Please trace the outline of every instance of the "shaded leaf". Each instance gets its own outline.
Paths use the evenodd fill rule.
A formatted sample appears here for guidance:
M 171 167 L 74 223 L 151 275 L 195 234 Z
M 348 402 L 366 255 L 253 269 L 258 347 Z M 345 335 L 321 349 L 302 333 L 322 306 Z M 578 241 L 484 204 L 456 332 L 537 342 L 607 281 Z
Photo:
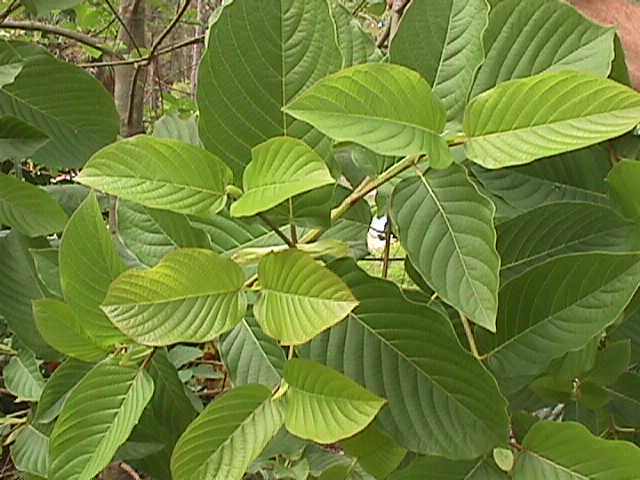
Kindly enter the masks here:
M 640 162 L 629 160 L 622 160 L 614 165 L 607 178 L 610 189 L 611 196 L 621 208 L 625 215 L 631 219 L 640 222 L 640 201 L 637 194 L 640 183 Z
M 46 478 L 48 473 L 48 458 L 49 438 L 29 424 L 20 431 L 11 447 L 11 457 L 17 470 Z
M 45 385 L 45 381 L 40 370 L 39 363 L 32 351 L 19 344 L 16 348 L 18 352 L 9 362 L 4 368 L 2 372 L 7 390 L 17 397 L 15 401 L 29 401 L 36 402 L 39 400 Z
M 29 124 L 13 116 L 2 116 L 0 119 L 0 151 L 3 159 L 14 159 L 21 160 L 32 155 L 50 140 L 45 133 Z

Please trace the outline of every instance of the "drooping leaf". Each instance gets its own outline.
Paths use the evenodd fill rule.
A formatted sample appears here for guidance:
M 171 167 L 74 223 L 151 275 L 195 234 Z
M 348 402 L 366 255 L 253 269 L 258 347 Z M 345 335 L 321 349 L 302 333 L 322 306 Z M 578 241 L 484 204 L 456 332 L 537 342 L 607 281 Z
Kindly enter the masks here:
M 154 389 L 153 382 L 146 371 L 133 367 L 121 366 L 106 360 L 92 369 L 73 390 L 66 401 L 50 437 L 50 455 L 49 480 L 91 480 L 109 464 L 120 445 L 125 442 L 152 396 Z
M 232 381 L 235 386 L 249 384 L 261 384 L 273 388 L 280 383 L 285 360 L 285 356 L 281 347 L 261 330 L 253 318 L 249 317 L 242 320 L 224 339 L 220 347 L 222 357 Z
M 149 270 L 125 272 L 112 283 L 101 307 L 114 325 L 131 338 L 144 345 L 160 346 L 183 342 L 203 343 L 211 340 L 231 329 L 240 321 L 246 310 L 247 300 L 243 292 L 244 274 L 236 263 L 213 252 L 202 249 L 179 249 L 169 254 L 155 267 Z
M 400 240 L 413 264 L 427 283 L 443 299 L 458 309 L 472 321 L 494 332 L 497 309 L 498 277 L 500 262 L 496 249 L 496 233 L 493 224 L 495 209 L 491 202 L 477 191 L 462 167 L 452 167 L 443 171 L 431 171 L 403 181 L 395 188 L 391 206 L 391 215 L 399 229 Z
M 49 438 L 32 426 L 28 425 L 19 432 L 15 439 L 15 443 L 11 447 L 11 457 L 17 470 L 42 477 L 47 479 L 48 465 L 48 460 Z
M 174 114 L 167 113 L 154 123 L 153 136 L 159 138 L 178 140 L 196 146 L 201 146 L 198 131 L 198 127 L 196 115 L 193 115 L 187 118 L 182 118 Z
M 0 119 L 0 154 L 2 159 L 14 159 L 21 160 L 31 156 L 48 142 L 49 138 L 45 133 L 29 124 L 13 116 L 2 116 Z
M 119 120 L 112 97 L 98 81 L 83 69 L 56 59 L 41 48 L 19 42 L 1 40 L 0 45 L 0 53 L 13 58 L 13 62 L 23 62 L 22 69 L 13 83 L 4 86 L 0 92 L 0 116 L 12 116 L 30 124 L 51 138 L 34 156 L 35 162 L 52 167 L 76 168 L 82 166 L 96 150 L 114 141 L 119 130 Z M 48 84 L 56 86 L 55 94 L 42 90 L 45 78 Z
M 99 308 L 105 297 L 111 282 L 125 269 L 125 265 L 118 255 L 103 219 L 95 194 L 91 192 L 72 216 L 64 231 L 59 251 L 60 259 L 60 272 L 63 291 L 66 302 L 74 309 L 76 314 L 82 321 L 83 326 L 99 345 L 108 346 L 125 340 L 126 336 L 115 327 Z
M 286 137 L 278 137 L 254 147 L 252 151 L 252 160 L 246 168 L 243 174 L 243 182 L 244 192 L 241 198 L 231 206 L 231 215 L 235 217 L 251 216 L 270 209 L 295 196 L 335 182 L 321 157 L 302 141 Z
M 312 257 L 297 250 L 289 250 L 284 252 L 269 254 L 261 260 L 258 269 L 258 278 L 261 288 L 261 295 L 253 310 L 259 324 L 266 333 L 285 345 L 303 344 L 328 328 L 344 319 L 355 307 L 357 303 L 349 289 L 339 277 L 315 261 Z
M 523 452 L 518 456 L 514 472 L 514 478 L 534 478 L 557 479 L 571 478 L 591 480 L 632 480 L 637 478 L 640 461 L 640 449 L 631 443 L 619 441 L 605 440 L 592 435 L 584 426 L 571 422 L 560 423 L 546 421 L 536 423 L 525 437 L 523 443 Z
M 284 114 L 281 109 L 300 93 L 326 75 L 339 69 L 342 63 L 340 51 L 336 42 L 336 30 L 326 0 L 238 0 L 226 3 L 210 29 L 208 46 L 199 70 L 197 98 L 200 113 L 199 126 L 201 140 L 207 149 L 228 162 L 238 180 L 251 157 L 251 148 L 273 137 L 284 135 L 301 139 L 318 151 L 324 159 L 330 151 L 330 141 L 306 124 Z M 229 58 L 228 51 L 236 52 Z M 235 98 L 243 101 L 230 101 Z
M 101 348 L 94 340 L 90 334 L 84 327 L 82 322 L 68 304 L 55 299 L 41 299 L 34 301 L 33 305 L 36 325 L 41 335 L 47 343 L 61 353 L 85 362 L 96 362 L 105 357 L 108 352 Z
M 396 470 L 407 454 L 406 450 L 395 443 L 393 439 L 377 428 L 375 424 L 371 424 L 366 429 L 354 436 L 344 440 L 340 443 L 346 454 L 358 460 L 358 464 L 363 467 L 363 469 L 376 478 L 387 478 L 390 474 Z
M 385 404 L 385 400 L 371 393 L 352 380 L 329 368 L 314 362 L 302 359 L 291 359 L 285 364 L 284 378 L 288 386 L 286 395 L 287 405 L 285 424 L 288 431 L 301 438 L 309 439 L 322 444 L 329 444 L 354 435 L 368 426 Z
M 337 0 L 331 0 L 330 4 L 332 16 L 336 24 L 336 30 L 338 42 L 343 59 L 343 68 L 368 62 L 369 58 L 373 55 L 376 48 L 375 42 L 371 34 L 364 31 L 359 23 L 348 9 Z
M 451 161 L 446 142 L 440 137 L 446 122 L 445 110 L 440 101 L 432 92 L 428 83 L 415 72 L 397 65 L 381 64 L 368 64 L 355 66 L 324 78 L 293 100 L 284 110 L 289 114 L 312 125 L 336 141 L 353 142 L 360 144 L 379 154 L 401 156 L 424 154 L 431 156 L 431 164 L 440 167 L 446 167 Z
M 116 196 L 152 208 L 165 209 L 180 213 L 206 217 L 212 216 L 222 209 L 226 202 L 225 188 L 232 180 L 232 173 L 218 158 L 204 150 L 182 142 L 145 136 L 140 136 L 120 141 L 101 150 L 94 155 L 76 179 L 80 183 Z
M 388 404 L 380 414 L 379 421 L 382 428 L 404 447 L 420 453 L 443 455 L 456 459 L 471 459 L 488 452 L 491 448 L 506 441 L 507 433 L 506 401 L 502 398 L 492 377 L 472 356 L 461 347 L 449 322 L 444 316 L 424 305 L 407 301 L 395 284 L 370 277 L 360 270 L 348 259 L 331 264 L 331 269 L 342 277 L 360 303 L 349 319 L 321 335 L 299 351 L 302 356 L 324 364 L 348 376 L 373 393 L 388 400 Z
M 447 118 L 450 128 L 460 128 L 463 114 L 475 71 L 484 59 L 482 36 L 488 22 L 489 6 L 485 0 L 446 0 L 436 2 L 414 1 L 409 5 L 404 13 L 398 30 L 392 40 L 390 48 L 390 58 L 392 62 L 409 67 L 421 74 L 433 88 L 434 93 L 441 99 L 447 112 Z
M 45 383 L 44 379 L 40 370 L 39 362 L 32 351 L 20 344 L 17 348 L 18 354 L 12 358 L 4 368 L 2 372 L 7 390 L 17 397 L 16 401 L 28 401 L 37 402 L 41 396 Z
M 615 164 L 607 178 L 612 198 L 618 203 L 626 216 L 636 221 L 640 221 L 640 201 L 637 194 L 640 183 L 640 162 L 629 160 L 623 160 Z
M 59 258 L 58 249 L 52 248 L 38 248 L 30 250 L 34 263 L 37 276 L 40 281 L 50 293 L 59 298 L 63 297 L 59 271 Z
M 472 96 L 476 96 L 502 82 L 534 75 L 539 73 L 566 70 L 582 71 L 605 78 L 608 74 L 614 53 L 613 42 L 615 34 L 614 29 L 597 25 L 579 14 L 573 6 L 552 0 L 532 0 L 524 2 L 517 0 L 503 0 L 493 3 L 489 18 L 489 24 L 483 39 L 486 60 L 479 69 L 473 89 Z
M 180 438 L 172 455 L 171 466 L 173 478 L 187 480 L 240 480 L 251 464 L 281 427 L 284 421 L 282 406 L 271 398 L 271 392 L 267 387 L 255 385 L 246 385 L 232 390 L 210 404 L 191 424 Z

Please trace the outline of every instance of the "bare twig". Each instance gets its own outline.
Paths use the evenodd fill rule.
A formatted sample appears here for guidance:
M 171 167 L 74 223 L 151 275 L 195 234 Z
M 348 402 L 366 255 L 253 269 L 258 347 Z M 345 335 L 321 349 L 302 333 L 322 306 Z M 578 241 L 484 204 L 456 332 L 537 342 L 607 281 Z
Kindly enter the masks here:
M 119 465 L 120 469 L 124 471 L 126 473 L 134 480 L 142 480 L 139 474 L 130 466 L 126 463 L 122 461 Z
M 471 352 L 478 361 L 482 358 L 479 353 L 476 343 L 474 335 L 473 330 L 469 321 L 460 311 L 459 314 L 469 345 Z
M 385 228 L 385 242 L 383 256 L 382 274 L 382 278 L 387 279 L 388 277 L 389 266 L 390 262 L 389 262 L 391 242 L 391 220 L 387 217 Z
M 138 46 L 136 41 L 132 33 L 129 29 L 127 24 L 122 18 L 119 14 L 116 8 L 111 4 L 110 0 L 104 0 L 108 7 L 111 12 L 120 24 L 127 35 L 131 43 L 138 54 L 141 58 L 142 53 Z M 133 8 L 137 8 L 137 1 Z
M 9 16 L 12 13 L 19 9 L 21 5 L 18 0 L 12 0 L 12 1 L 2 13 L 0 13 L 0 23 L 4 22 Z
M 291 248 L 295 248 L 295 244 L 265 215 L 259 212 L 258 216 L 271 230 Z

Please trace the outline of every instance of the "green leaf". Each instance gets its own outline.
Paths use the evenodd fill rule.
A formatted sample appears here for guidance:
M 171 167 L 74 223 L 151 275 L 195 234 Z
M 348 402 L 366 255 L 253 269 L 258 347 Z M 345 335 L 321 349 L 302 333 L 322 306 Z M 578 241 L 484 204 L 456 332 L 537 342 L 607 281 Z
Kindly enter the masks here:
M 249 384 L 261 384 L 273 388 L 281 382 L 282 372 L 285 361 L 285 356 L 281 347 L 261 330 L 253 318 L 247 317 L 240 322 L 224 339 L 220 346 L 221 355 L 232 381 L 235 386 Z
M 58 351 L 76 359 L 87 362 L 96 362 L 104 358 L 107 352 L 96 343 L 90 334 L 84 327 L 82 322 L 76 315 L 70 305 L 55 299 L 41 299 L 34 301 L 33 307 L 37 328 L 46 342 Z
M 50 248 L 37 248 L 30 250 L 35 266 L 35 270 L 38 278 L 50 293 L 59 298 L 63 297 L 59 271 L 59 255 L 58 249 Z
M 287 405 L 285 424 L 287 430 L 298 437 L 324 444 L 329 444 L 354 435 L 371 423 L 385 403 L 385 400 L 369 392 L 352 380 L 329 368 L 317 363 L 302 359 L 292 359 L 285 364 L 284 378 L 288 386 L 286 395 Z
M 336 25 L 336 29 L 337 37 L 343 59 L 343 68 L 368 62 L 370 57 L 374 54 L 376 47 L 375 42 L 371 34 L 363 30 L 358 20 L 354 18 L 351 11 L 344 6 L 337 0 L 331 0 L 330 5 L 331 13 Z
M 286 137 L 277 137 L 257 146 L 252 149 L 252 160 L 248 165 L 243 174 L 243 184 L 244 192 L 241 198 L 231 206 L 231 215 L 235 217 L 251 216 L 270 209 L 295 196 L 335 182 L 321 157 L 302 141 Z
M 502 397 L 493 378 L 480 363 L 461 347 L 448 320 L 430 307 L 407 300 L 393 283 L 370 277 L 356 267 L 352 260 L 342 260 L 332 264 L 331 269 L 342 277 L 360 303 L 349 319 L 316 338 L 299 352 L 302 356 L 324 364 L 348 376 L 373 393 L 388 400 L 388 405 L 380 414 L 379 421 L 382 428 L 404 447 L 420 453 L 444 455 L 456 459 L 471 459 L 488 452 L 495 446 L 504 443 L 507 438 L 506 402 Z
M 118 255 L 102 216 L 95 194 L 91 192 L 72 216 L 64 231 L 59 252 L 61 281 L 65 299 L 82 321 L 85 329 L 99 345 L 107 347 L 123 341 L 127 338 L 114 326 L 99 308 L 105 297 L 111 282 L 125 269 L 125 265 Z
M 474 75 L 484 58 L 482 35 L 488 23 L 489 6 L 485 0 L 446 0 L 434 3 L 416 1 L 411 3 L 404 13 L 398 30 L 392 40 L 390 48 L 390 58 L 392 62 L 411 68 L 419 73 L 432 85 L 434 93 L 441 99 L 446 110 L 449 127 L 459 129 Z
M 92 369 L 94 365 L 73 359 L 68 359 L 55 370 L 53 374 L 47 381 L 43 390 L 35 412 L 34 420 L 41 423 L 49 423 L 60 413 L 66 400 L 71 393 L 73 389 Z
M 607 178 L 608 183 L 610 187 L 610 195 L 620 206 L 625 215 L 631 219 L 640 222 L 640 200 L 637 194 L 640 183 L 640 162 L 629 160 L 622 160 L 614 165 Z
M 503 448 L 495 448 L 493 451 L 493 456 L 494 460 L 498 466 L 502 471 L 509 472 L 513 468 L 514 462 L 514 457 L 513 453 L 511 449 Z
M 55 10 L 63 10 L 72 8 L 80 4 L 82 0 L 21 0 L 21 3 L 34 14 L 40 17 L 46 16 L 46 15 Z
M 169 254 L 154 268 L 144 271 L 127 271 L 113 282 L 101 307 L 113 324 L 135 341 L 144 345 L 160 346 L 183 342 L 202 343 L 212 340 L 232 328 L 240 321 L 246 310 L 247 304 L 246 296 L 242 291 L 244 280 L 244 273 L 236 263 L 211 251 L 200 249 L 179 249 Z
M 531 269 L 504 285 L 501 290 L 497 324 L 497 334 L 488 339 L 487 345 L 490 349 L 486 356 L 491 370 L 501 379 L 540 373 L 553 359 L 583 346 L 594 336 L 614 321 L 621 314 L 636 290 L 640 276 L 640 256 L 631 254 L 582 253 L 556 257 Z
M 531 0 L 524 2 L 517 0 L 502 0 L 493 4 L 489 18 L 489 25 L 483 37 L 486 59 L 478 72 L 471 96 L 475 96 L 505 81 L 531 76 L 539 73 L 566 70 L 582 71 L 604 78 L 609 74 L 610 65 L 614 55 L 613 40 L 616 32 L 613 28 L 599 26 L 583 17 L 573 6 L 552 0 Z
M 235 388 L 210 404 L 187 429 L 179 440 L 173 453 L 171 463 L 173 478 L 184 480 L 240 480 L 251 464 L 283 425 L 284 417 L 281 405 L 271 399 L 271 392 L 266 386 L 248 385 Z
M 375 424 L 371 424 L 358 434 L 350 438 L 344 440 L 340 443 L 346 454 L 358 460 L 358 464 L 362 466 L 364 470 L 376 478 L 387 478 L 390 474 L 396 470 L 407 454 L 406 450 L 395 443 L 393 439 L 378 429 Z
M 455 461 L 442 457 L 429 456 L 425 457 L 419 457 L 404 469 L 398 471 L 390 476 L 388 480 L 423 480 L 427 478 L 430 480 L 507 480 L 507 476 L 488 463 L 483 459 L 468 461 Z M 427 471 L 429 476 L 425 477 Z
M 212 245 L 212 249 L 220 253 L 232 254 L 243 248 L 271 246 L 284 244 L 282 240 L 262 221 L 256 218 L 238 219 L 234 219 L 225 214 L 221 214 L 204 222 L 197 220 L 193 221 L 194 226 L 203 230 L 209 235 Z
M 200 113 L 199 126 L 201 139 L 206 148 L 221 158 L 231 166 L 237 179 L 241 178 L 242 170 L 251 157 L 251 148 L 273 137 L 285 135 L 303 140 L 325 159 L 330 153 L 331 142 L 308 125 L 284 114 L 281 109 L 300 93 L 320 79 L 340 68 L 342 61 L 336 38 L 336 33 L 326 0 L 236 0 L 225 4 L 210 27 L 207 49 L 199 70 L 197 98 Z M 232 57 L 228 55 L 229 50 L 236 53 Z
M 640 376 L 636 373 L 623 373 L 612 385 L 605 387 L 608 393 L 610 398 L 609 410 L 614 417 L 617 426 L 635 428 L 640 426 Z
M 120 445 L 125 442 L 152 396 L 154 389 L 153 382 L 145 370 L 122 366 L 106 361 L 93 368 L 71 392 L 56 423 L 50 438 L 50 457 L 49 480 L 91 480 L 109 464 Z
M 297 97 L 284 110 L 289 114 L 312 125 L 336 141 L 351 141 L 362 145 L 379 154 L 399 156 L 425 154 L 430 155 L 432 164 L 445 167 L 450 162 L 447 144 L 439 135 L 443 131 L 446 120 L 446 113 L 440 101 L 432 92 L 428 83 L 415 72 L 401 66 L 386 64 L 369 64 L 356 66 L 326 77 Z
M 7 63 L 0 65 L 0 87 L 3 87 L 12 83 L 13 83 L 22 70 L 23 64 L 22 62 L 17 62 L 13 63 Z M 6 58 L 3 63 L 7 62 Z
M 12 116 L 28 123 L 48 136 L 51 140 L 34 154 L 34 162 L 53 167 L 77 168 L 82 166 L 96 150 L 114 141 L 119 130 L 119 119 L 112 97 L 94 77 L 79 67 L 57 60 L 43 49 L 33 47 L 23 43 L 1 40 L 0 45 L 0 53 L 12 57 L 14 62 L 23 62 L 22 70 L 13 83 L 4 86 L 0 92 L 0 116 Z M 43 82 L 46 78 L 47 84 L 56 86 L 55 94 L 43 94 Z
M 640 94 L 618 83 L 577 72 L 563 72 L 542 74 L 528 78 L 506 82 L 475 98 L 466 111 L 464 123 L 464 131 L 468 138 L 465 149 L 469 159 L 487 168 L 494 169 L 528 163 L 538 159 L 586 147 L 623 134 L 635 127 L 640 116 Z
M 3 159 L 16 159 L 21 160 L 32 155 L 50 140 L 45 133 L 29 124 L 13 116 L 2 116 L 0 119 L 0 151 Z
M 4 382 L 7 390 L 17 397 L 15 401 L 30 401 L 34 402 L 38 401 L 42 393 L 45 383 L 44 379 L 40 371 L 39 363 L 32 351 L 20 345 L 16 348 L 18 352 L 17 356 L 12 357 L 8 364 L 4 367 L 3 372 Z
M 182 118 L 174 114 L 169 113 L 164 115 L 154 123 L 153 136 L 159 138 L 178 140 L 196 146 L 200 146 L 201 144 L 198 132 L 197 116 L 193 115 L 187 118 Z
M 312 257 L 297 250 L 289 250 L 284 252 L 270 254 L 261 259 L 258 269 L 258 278 L 261 288 L 261 295 L 253 310 L 259 324 L 266 333 L 286 346 L 305 343 L 323 331 L 344 319 L 355 307 L 357 303 L 349 289 L 340 278 L 325 267 L 316 262 Z
M 5 224 L 14 228 L 23 234 L 30 237 L 43 236 L 63 230 L 67 217 L 59 204 L 44 191 L 37 187 L 7 175 L 0 174 L 0 224 Z
M 29 424 L 19 432 L 16 437 L 14 443 L 11 447 L 11 457 L 17 470 L 27 473 L 47 478 L 48 466 L 48 460 L 49 438 Z
M 629 365 L 631 358 L 631 344 L 630 340 L 625 340 L 621 341 L 608 343 L 605 348 L 597 352 L 594 368 L 589 371 L 586 379 L 601 386 L 608 386 L 614 383 L 619 376 L 623 374 Z
M 411 261 L 428 284 L 444 300 L 458 309 L 472 321 L 494 332 L 498 301 L 498 277 L 500 262 L 496 249 L 496 234 L 493 222 L 495 208 L 489 200 L 479 193 L 468 177 L 465 169 L 456 166 L 444 171 L 428 171 L 413 178 L 405 180 L 396 187 L 392 198 L 391 215 L 398 228 L 401 242 Z
M 525 437 L 523 443 L 523 451 L 518 457 L 513 478 L 543 478 L 551 480 L 570 478 L 606 480 L 632 480 L 637 478 L 640 461 L 640 449 L 629 442 L 605 440 L 594 436 L 583 426 L 574 422 L 558 423 L 545 421 L 536 423 Z
M 182 142 L 145 136 L 139 136 L 120 141 L 101 150 L 94 155 L 76 179 L 80 183 L 133 202 L 139 203 L 147 207 L 170 210 L 174 212 L 206 217 L 212 216 L 222 209 L 226 202 L 225 188 L 232 180 L 232 173 L 218 158 L 204 150 Z

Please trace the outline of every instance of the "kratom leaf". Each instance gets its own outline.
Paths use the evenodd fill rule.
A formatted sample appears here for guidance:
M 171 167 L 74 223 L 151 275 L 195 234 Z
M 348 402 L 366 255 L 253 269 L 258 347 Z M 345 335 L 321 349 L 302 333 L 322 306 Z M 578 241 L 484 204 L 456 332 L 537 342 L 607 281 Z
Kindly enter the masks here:
M 63 297 L 59 271 L 59 258 L 58 249 L 50 248 L 37 248 L 30 250 L 35 266 L 35 270 L 38 278 L 50 293 L 59 298 Z
M 121 366 L 106 360 L 94 367 L 71 392 L 56 423 L 50 438 L 50 457 L 49 480 L 91 480 L 109 464 L 120 445 L 126 441 L 152 396 L 154 389 L 153 382 L 146 371 L 138 368 Z
M 119 257 L 103 219 L 95 194 L 91 192 L 72 216 L 64 231 L 59 252 L 61 281 L 65 299 L 75 312 L 88 334 L 100 345 L 107 347 L 126 340 L 126 336 L 115 327 L 99 308 L 112 281 L 127 268 Z
M 0 66 L 0 87 L 2 87 L 12 84 L 21 71 L 23 66 L 23 63 L 19 61 L 15 61 L 14 63 L 6 63 Z M 8 59 L 4 59 L 5 62 L 9 61 Z M 12 59 L 17 60 L 16 57 Z
M 614 417 L 616 424 L 621 427 L 625 427 L 634 428 L 640 425 L 640 374 L 627 372 L 622 374 L 612 385 L 606 387 L 606 390 L 609 395 L 610 401 L 608 408 L 609 411 Z
M 424 457 L 419 457 L 407 466 L 407 467 L 396 472 L 389 477 L 389 480 L 422 480 L 426 478 L 432 478 L 435 480 L 507 480 L 507 476 L 489 463 L 482 459 L 469 461 L 455 461 L 443 457 L 429 456 Z
M 169 254 L 155 267 L 146 271 L 127 271 L 112 283 L 102 305 L 102 309 L 114 325 L 131 338 L 143 345 L 160 346 L 183 342 L 202 343 L 209 341 L 231 329 L 240 321 L 246 310 L 247 300 L 243 292 L 244 274 L 237 264 L 211 251 L 200 249 L 179 249 Z
M 373 393 L 388 400 L 388 405 L 380 412 L 379 421 L 382 428 L 404 447 L 425 454 L 443 455 L 456 459 L 471 459 L 488 452 L 495 446 L 507 440 L 506 402 L 502 397 L 493 379 L 480 363 L 461 347 L 449 322 L 444 316 L 424 305 L 408 301 L 393 283 L 370 277 L 356 267 L 352 260 L 341 260 L 331 264 L 331 269 L 342 277 L 360 303 L 349 319 L 322 334 L 300 350 L 302 356 L 324 364 L 348 376 Z
M 318 151 L 324 159 L 330 152 L 330 141 L 306 124 L 282 113 L 282 107 L 315 82 L 341 67 L 342 61 L 337 43 L 334 23 L 329 14 L 327 0 L 236 0 L 225 4 L 210 27 L 207 49 L 199 70 L 197 98 L 200 115 L 199 126 L 201 140 L 207 149 L 220 157 L 231 166 L 237 179 L 241 178 L 242 171 L 251 158 L 251 148 L 273 137 L 282 135 L 299 138 Z M 228 55 L 229 50 L 236 53 L 232 56 Z
M 270 391 L 267 387 L 255 385 L 246 385 L 234 389 L 212 402 L 191 424 L 180 438 L 172 455 L 171 466 L 173 478 L 185 480 L 240 480 L 251 464 L 258 456 L 267 444 L 276 434 L 283 424 L 284 416 L 280 403 L 272 400 Z
M 285 424 L 287 430 L 298 437 L 324 444 L 334 443 L 342 439 L 350 437 L 363 430 L 375 417 L 385 403 L 385 400 L 369 392 L 352 380 L 333 370 L 320 364 L 302 359 L 291 359 L 285 364 L 284 379 L 288 386 L 286 395 L 287 405 Z
M 539 74 L 533 77 L 506 82 L 475 98 L 465 112 L 464 131 L 468 138 L 465 148 L 469 159 L 487 168 L 494 169 L 528 163 L 538 159 L 586 147 L 623 134 L 635 127 L 640 116 L 640 94 L 618 83 L 578 72 L 566 71 L 564 72 Z
M 637 195 L 640 184 L 640 162 L 629 160 L 622 160 L 614 165 L 607 178 L 608 183 L 610 187 L 610 193 L 613 198 L 621 208 L 625 215 L 636 222 L 640 222 L 640 200 Z
M 500 262 L 496 249 L 496 234 L 493 222 L 495 208 L 489 200 L 478 192 L 462 167 L 455 166 L 443 171 L 431 171 L 403 181 L 394 190 L 391 206 L 391 215 L 399 230 L 399 238 L 411 261 L 424 279 L 442 299 L 458 309 L 472 321 L 494 332 L 498 301 L 498 278 Z
M 21 430 L 17 435 L 14 443 L 11 447 L 11 457 L 17 470 L 42 477 L 47 479 L 48 465 L 48 460 L 49 438 L 29 424 Z
M 631 443 L 619 441 L 607 440 L 594 436 L 582 425 L 571 422 L 560 423 L 545 421 L 535 424 L 523 440 L 523 452 L 518 456 L 514 472 L 514 478 L 541 478 L 556 480 L 572 478 L 590 480 L 633 480 L 637 478 L 640 461 L 640 449 Z
M 213 250 L 222 254 L 226 253 L 231 254 L 243 248 L 271 246 L 278 245 L 284 245 L 284 242 L 262 221 L 256 218 L 240 219 L 234 219 L 224 214 L 220 214 L 215 217 L 204 222 L 194 220 L 193 225 L 205 231 L 210 237 Z
M 364 31 L 358 21 L 354 17 L 350 11 L 337 0 L 331 0 L 330 5 L 332 16 L 336 24 L 336 29 L 337 37 L 343 59 L 343 68 L 368 62 L 369 58 L 373 55 L 376 48 L 375 42 L 371 34 Z
M 517 0 L 502 0 L 491 7 L 488 27 L 484 34 L 483 40 L 486 59 L 478 71 L 471 96 L 475 96 L 505 81 L 534 75 L 539 73 L 566 70 L 587 72 L 603 78 L 608 75 L 614 54 L 613 41 L 615 34 L 614 29 L 597 25 L 579 14 L 573 6 L 552 0 L 532 0 L 524 2 Z
M 96 362 L 104 358 L 108 352 L 101 348 L 93 339 L 69 305 L 61 301 L 53 299 L 42 299 L 34 301 L 34 312 L 37 328 L 46 342 L 58 351 L 76 359 L 87 362 Z
M 17 397 L 16 401 L 20 402 L 27 401 L 37 402 L 41 396 L 45 383 L 44 379 L 40 371 L 39 363 L 32 351 L 20 345 L 17 349 L 18 354 L 12 358 L 4 368 L 2 372 L 7 390 Z
M 241 198 L 231 206 L 231 215 L 235 217 L 251 216 L 270 209 L 295 196 L 335 182 L 321 157 L 302 141 L 286 137 L 277 137 L 257 146 L 252 149 L 252 160 L 246 168 L 243 174 L 243 184 L 244 192 Z
M 94 155 L 76 179 L 80 183 L 133 202 L 139 203 L 147 207 L 170 210 L 179 213 L 210 217 L 222 209 L 226 202 L 225 188 L 232 181 L 232 173 L 216 156 L 202 149 L 182 142 L 145 136 L 138 136 L 115 143 L 101 150 Z
M 12 116 L 2 116 L 0 119 L 0 154 L 2 159 L 12 159 L 21 160 L 29 157 L 46 144 L 50 140 L 44 132 L 21 120 Z
M 446 0 L 435 3 L 415 1 L 410 3 L 403 15 L 399 28 L 392 40 L 390 48 L 390 60 L 394 63 L 406 66 L 420 73 L 431 85 L 435 94 L 441 99 L 447 113 L 447 120 L 450 128 L 459 129 L 475 71 L 484 59 L 482 43 L 482 35 L 488 23 L 489 6 L 485 0 Z
M 30 237 L 42 236 L 61 231 L 64 227 L 67 217 L 60 205 L 43 190 L 8 175 L 0 174 L 0 224 L 5 224 L 14 228 L 23 234 Z
M 178 140 L 182 142 L 197 146 L 201 145 L 198 132 L 197 115 L 193 115 L 187 118 L 182 118 L 174 114 L 167 113 L 154 123 L 153 136 L 159 138 Z
M 358 460 L 358 464 L 362 466 L 365 471 L 377 478 L 387 478 L 390 474 L 396 470 L 405 457 L 407 453 L 405 449 L 399 446 L 387 435 L 378 429 L 375 424 L 371 424 L 365 429 L 354 436 L 340 442 L 346 454 Z
M 297 250 L 290 250 L 285 252 L 269 254 L 261 260 L 258 269 L 258 278 L 261 288 L 261 296 L 254 308 L 254 313 L 259 324 L 266 333 L 285 345 L 303 344 L 328 328 L 344 319 L 356 306 L 357 302 L 344 282 L 332 272 L 315 261 L 312 257 Z
M 445 168 L 450 162 L 450 155 L 445 141 L 440 136 L 446 123 L 446 113 L 440 101 L 432 92 L 428 83 L 415 72 L 404 67 L 387 64 L 368 64 L 352 67 L 326 77 L 297 97 L 284 109 L 287 113 L 312 125 L 336 141 L 354 142 L 362 145 L 379 154 L 399 156 L 425 154 L 430 155 L 432 165 Z

